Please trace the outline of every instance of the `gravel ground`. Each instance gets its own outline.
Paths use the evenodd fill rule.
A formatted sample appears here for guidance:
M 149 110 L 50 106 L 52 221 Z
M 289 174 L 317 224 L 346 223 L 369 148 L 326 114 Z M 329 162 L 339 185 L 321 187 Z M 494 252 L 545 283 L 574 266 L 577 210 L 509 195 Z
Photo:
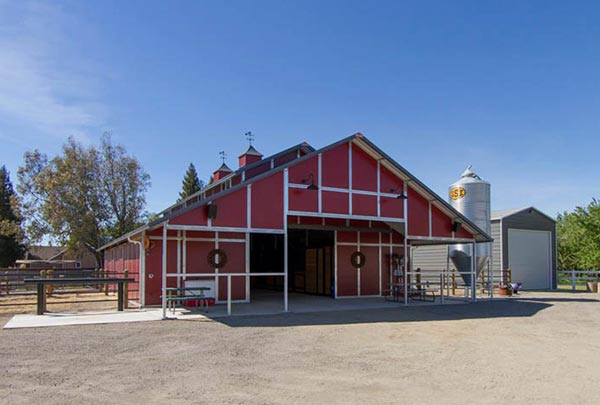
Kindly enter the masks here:
M 461 305 L 430 306 L 377 310 L 230 318 L 225 321 L 171 321 L 8 330 L 0 330 L 0 403 L 173 403 L 363 403 L 384 402 L 447 403 L 598 403 L 597 374 L 600 367 L 600 313 L 597 293 L 525 293 L 520 298 Z M 0 326 L 7 322 L 8 316 L 0 314 Z

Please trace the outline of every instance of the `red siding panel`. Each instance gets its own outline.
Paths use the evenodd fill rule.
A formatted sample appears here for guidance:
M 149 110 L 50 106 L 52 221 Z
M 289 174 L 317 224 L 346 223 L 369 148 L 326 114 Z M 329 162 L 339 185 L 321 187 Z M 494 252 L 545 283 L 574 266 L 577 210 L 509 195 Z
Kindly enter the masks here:
M 387 169 L 381 166 L 380 183 L 381 192 L 386 193 L 395 193 L 400 194 L 403 190 L 403 181 L 399 178 L 393 174 Z
M 344 296 L 356 296 L 358 291 L 357 287 L 357 282 L 358 278 L 357 271 L 351 264 L 350 259 L 352 254 L 357 248 L 350 246 L 337 246 L 337 284 L 338 290 L 337 295 L 341 297 Z
M 322 209 L 324 213 L 349 214 L 349 202 L 348 193 L 343 193 L 327 191 L 322 191 Z
M 347 189 L 349 185 L 348 167 L 348 144 L 346 143 L 324 152 L 322 155 L 322 186 L 341 188 Z
M 314 212 L 318 212 L 318 191 L 314 190 L 308 190 L 304 188 L 289 188 L 289 209 L 293 211 Z
M 301 162 L 299 162 L 289 167 L 288 172 L 288 179 L 289 183 L 296 184 L 302 184 L 302 179 L 308 179 L 311 174 L 313 175 L 314 184 L 318 184 L 318 161 L 316 156 Z
M 451 237 L 452 231 L 452 220 L 437 208 L 434 206 L 432 206 L 432 236 L 439 237 Z
M 271 176 L 256 182 L 252 184 L 251 219 L 251 226 L 254 228 L 279 229 L 283 229 L 283 173 L 279 172 Z
M 371 191 L 377 191 L 377 161 L 357 147 L 353 145 L 352 152 L 352 188 L 357 189 Z
M 245 273 L 245 243 L 224 242 L 219 244 L 220 249 L 222 249 L 226 252 L 228 260 L 226 265 L 218 271 L 221 273 Z M 245 299 L 245 277 L 234 277 L 232 279 L 232 286 L 231 290 L 232 294 L 232 300 L 241 300 Z M 227 299 L 227 277 L 219 277 L 219 299 L 223 300 Z
M 361 287 L 360 291 L 361 295 L 375 295 L 379 294 L 379 247 L 365 247 L 361 246 L 360 250 L 365 256 L 365 265 L 361 268 L 360 273 Z M 361 243 L 362 241 L 362 232 L 361 234 Z
M 429 202 L 413 189 L 409 187 L 408 192 L 408 234 L 414 236 L 429 236 Z
M 385 197 L 382 196 L 380 200 L 380 213 L 382 217 L 393 218 L 404 218 L 404 200 L 400 199 Z
M 377 216 L 377 197 L 369 195 L 353 194 L 352 197 L 352 214 L 354 215 Z
M 217 217 L 211 221 L 213 226 L 234 227 L 246 227 L 247 225 L 246 213 L 247 201 L 247 191 L 246 187 L 244 187 L 232 193 L 216 199 L 212 203 L 217 205 Z

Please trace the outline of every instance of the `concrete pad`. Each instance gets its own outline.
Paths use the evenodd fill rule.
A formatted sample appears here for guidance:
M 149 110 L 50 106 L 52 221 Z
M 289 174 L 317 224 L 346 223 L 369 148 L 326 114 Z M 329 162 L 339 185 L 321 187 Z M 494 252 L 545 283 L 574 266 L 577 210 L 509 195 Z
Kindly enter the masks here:
M 97 324 L 155 321 L 162 320 L 162 308 L 148 308 L 140 310 L 112 311 L 74 313 L 48 313 L 44 315 L 23 314 L 15 315 L 4 327 L 5 329 Z M 402 302 L 390 302 L 381 297 L 366 297 L 333 299 L 328 297 L 291 293 L 289 297 L 289 313 L 309 313 L 339 311 L 354 311 L 389 308 L 405 308 Z M 231 316 L 249 316 L 284 314 L 283 293 L 262 292 L 252 295 L 252 303 L 240 303 L 232 304 Z M 226 303 L 205 308 L 177 308 L 175 312 L 167 310 L 167 319 L 188 320 L 215 320 L 228 316 Z M 439 299 L 435 302 L 425 302 L 411 301 L 411 305 L 439 305 Z M 463 300 L 445 300 L 446 304 L 466 303 Z
M 64 313 L 50 313 L 43 315 L 22 314 L 16 315 L 3 327 L 6 329 L 58 326 L 96 324 L 118 323 L 129 322 L 158 321 L 162 319 L 162 310 L 152 309 L 150 310 L 140 310 L 117 312 L 119 311 L 93 312 L 88 312 L 72 314 Z

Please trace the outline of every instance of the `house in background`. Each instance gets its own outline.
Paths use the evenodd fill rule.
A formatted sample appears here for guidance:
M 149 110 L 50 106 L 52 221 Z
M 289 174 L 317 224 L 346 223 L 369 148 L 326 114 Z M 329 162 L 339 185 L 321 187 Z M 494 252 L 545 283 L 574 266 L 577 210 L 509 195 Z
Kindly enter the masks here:
M 92 268 L 96 268 L 96 261 L 94 255 L 88 252 L 80 254 L 74 254 L 68 251 L 66 247 L 56 246 L 31 246 L 28 250 L 24 259 L 16 261 L 16 266 L 20 268 L 29 269 L 41 269 Z

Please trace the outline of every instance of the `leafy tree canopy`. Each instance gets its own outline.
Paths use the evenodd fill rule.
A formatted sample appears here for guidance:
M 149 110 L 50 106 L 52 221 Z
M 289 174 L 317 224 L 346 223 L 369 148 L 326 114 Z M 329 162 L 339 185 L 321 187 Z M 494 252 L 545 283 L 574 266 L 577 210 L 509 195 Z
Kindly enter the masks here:
M 25 251 L 25 247 L 23 243 L 25 236 L 21 226 L 21 219 L 19 209 L 19 202 L 12 185 L 9 174 L 4 165 L 0 167 L 0 267 L 7 267 L 13 265 L 16 260 L 22 257 Z
M 108 241 L 134 229 L 144 220 L 145 193 L 150 184 L 149 176 L 134 157 L 129 156 L 123 147 L 112 143 L 110 134 L 104 134 L 99 147 L 92 146 L 86 147 L 71 137 L 63 147 L 62 153 L 51 159 L 37 150 L 25 153 L 23 166 L 19 168 L 18 174 L 19 180 L 18 191 L 23 195 L 23 211 L 25 215 L 28 232 L 32 240 L 38 240 L 47 236 L 74 251 L 88 250 L 96 256 L 98 266 L 102 266 L 102 256 L 95 250 Z
M 576 269 L 580 270 L 589 269 L 595 270 L 600 268 L 600 204 L 595 198 L 590 204 L 584 207 L 578 207 L 572 212 L 566 212 L 558 215 L 557 224 L 558 264 L 560 269 Z

